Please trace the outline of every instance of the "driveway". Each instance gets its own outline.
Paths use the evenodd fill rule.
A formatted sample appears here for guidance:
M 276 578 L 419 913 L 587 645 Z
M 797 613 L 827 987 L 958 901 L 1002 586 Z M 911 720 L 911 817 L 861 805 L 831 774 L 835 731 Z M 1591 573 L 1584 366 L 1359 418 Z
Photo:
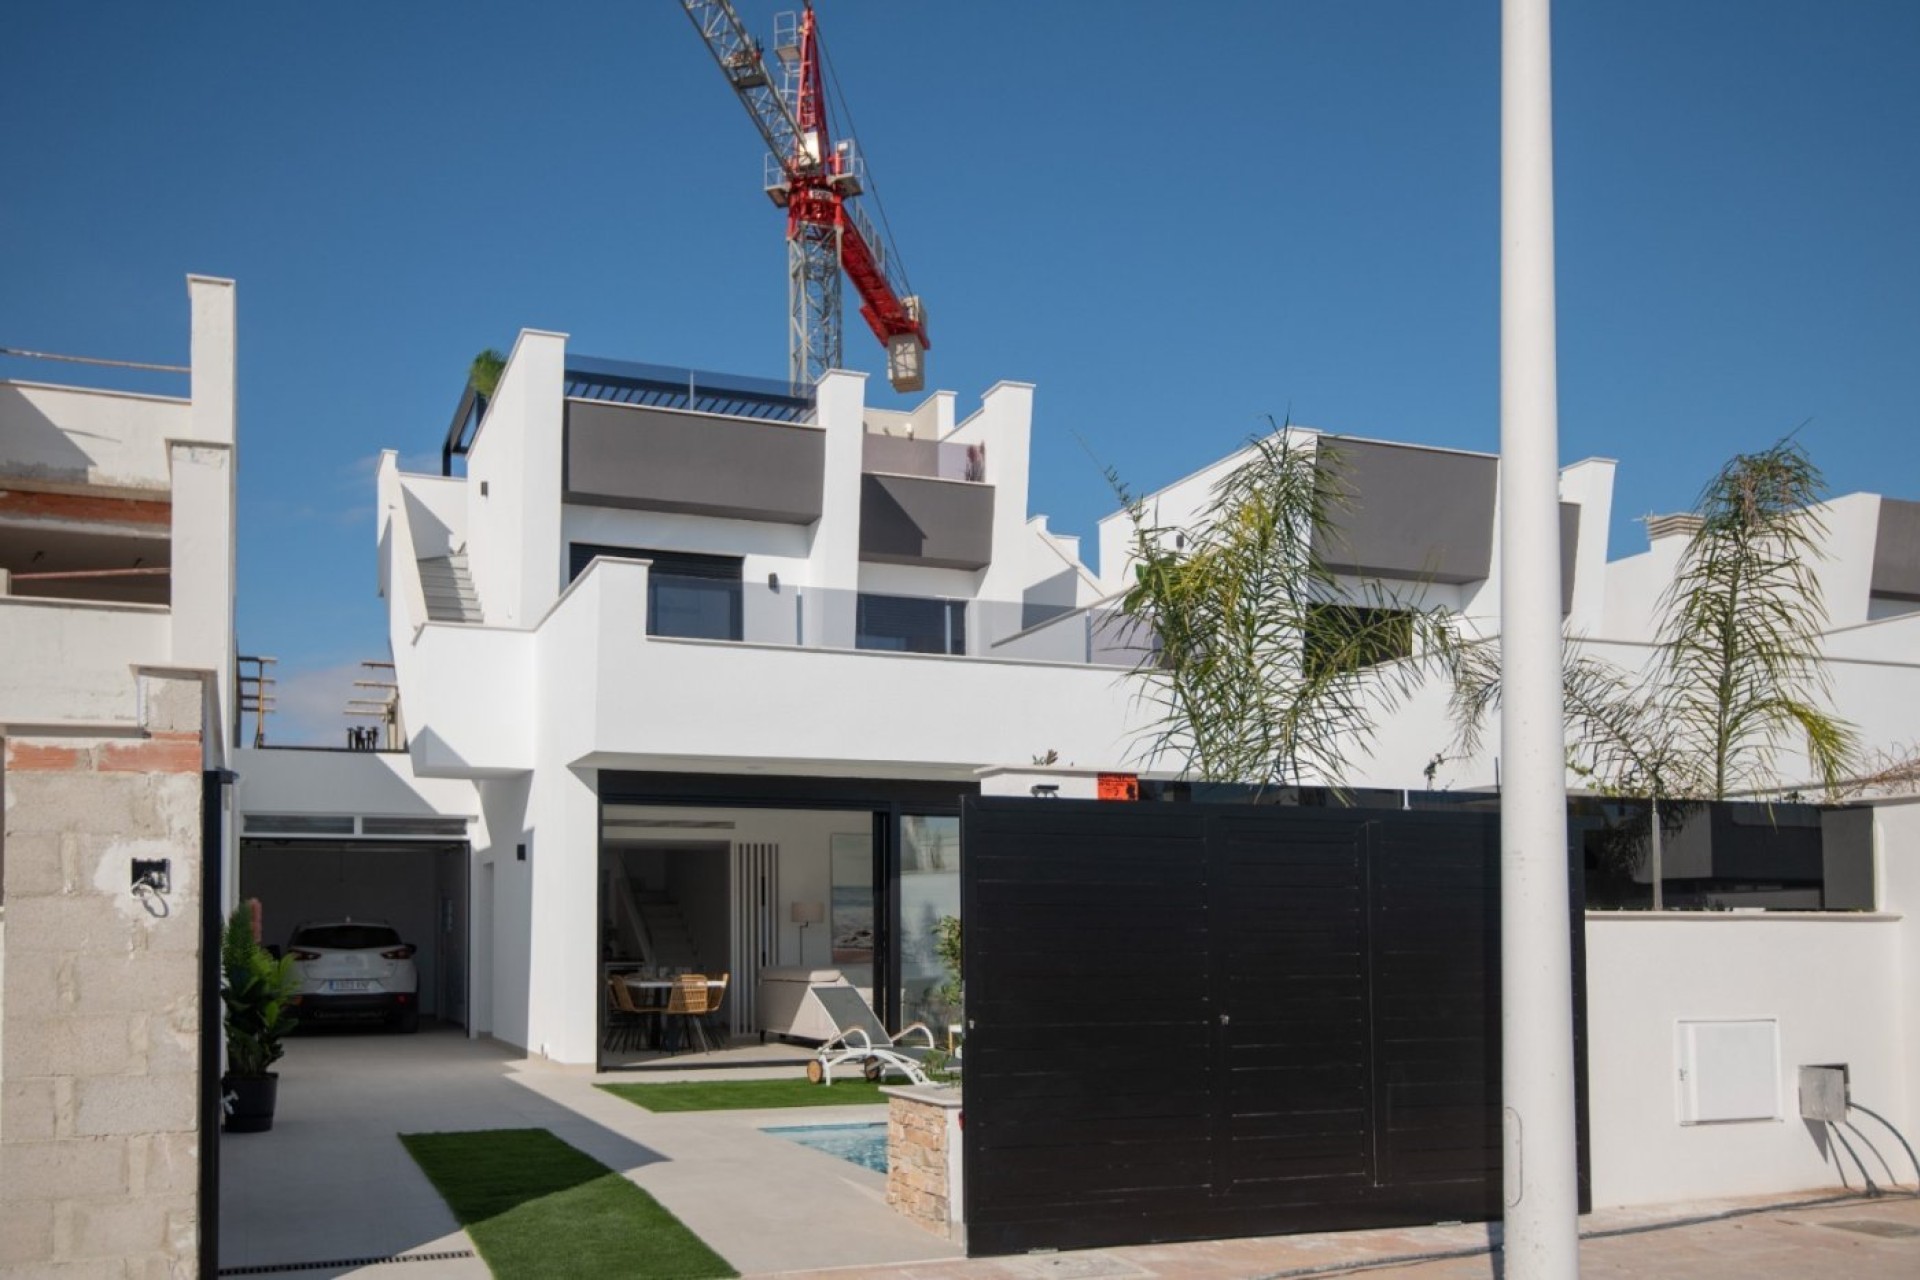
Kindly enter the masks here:
M 423 1030 L 414 1036 L 348 1032 L 294 1038 L 281 1062 L 276 1127 L 265 1134 L 224 1135 L 221 1144 L 221 1272 L 306 1277 L 365 1275 L 376 1280 L 432 1280 L 489 1275 L 439 1197 L 397 1140 L 398 1133 L 527 1127 L 547 1129 L 646 1188 L 743 1274 L 856 1265 L 889 1269 L 958 1258 L 961 1250 L 917 1228 L 885 1206 L 884 1176 L 760 1131 L 760 1126 L 882 1120 L 881 1106 L 655 1115 L 592 1087 L 590 1073 L 526 1063 L 515 1050 L 454 1031 Z M 378 1263 L 398 1256 L 450 1255 L 391 1269 Z

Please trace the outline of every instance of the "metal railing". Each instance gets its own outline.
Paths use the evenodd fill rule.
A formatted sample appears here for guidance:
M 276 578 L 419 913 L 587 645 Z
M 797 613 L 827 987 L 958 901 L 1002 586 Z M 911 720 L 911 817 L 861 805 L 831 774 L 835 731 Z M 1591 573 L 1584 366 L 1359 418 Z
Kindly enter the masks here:
M 777 583 L 736 583 L 655 573 L 649 577 L 647 634 L 657 638 L 1119 667 L 1136 666 L 1150 634 L 1122 614 L 1111 601 L 1088 605 L 1028 600 L 990 600 L 893 594 Z

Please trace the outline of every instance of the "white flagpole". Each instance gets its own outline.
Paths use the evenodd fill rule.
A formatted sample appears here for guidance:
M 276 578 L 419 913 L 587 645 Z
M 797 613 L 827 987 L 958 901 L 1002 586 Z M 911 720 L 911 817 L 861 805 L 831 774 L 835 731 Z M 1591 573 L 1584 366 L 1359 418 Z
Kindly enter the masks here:
M 1501 856 L 1505 1274 L 1512 1280 L 1561 1280 L 1578 1275 L 1577 1177 L 1560 631 L 1557 412 L 1549 0 L 1503 0 L 1501 270 L 1501 539 L 1502 727 Z

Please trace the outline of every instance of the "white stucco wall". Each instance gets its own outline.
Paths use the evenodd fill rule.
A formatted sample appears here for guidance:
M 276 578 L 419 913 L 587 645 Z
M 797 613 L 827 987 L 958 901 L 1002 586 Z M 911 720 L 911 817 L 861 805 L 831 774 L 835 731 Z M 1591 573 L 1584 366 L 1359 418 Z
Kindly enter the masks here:
M 819 580 L 845 576 L 828 572 L 812 558 L 817 545 L 809 528 L 793 525 L 570 505 L 563 511 L 563 532 L 566 544 L 583 543 L 638 549 L 668 549 L 680 552 L 740 557 L 741 565 L 743 635 L 747 639 L 770 643 L 793 643 L 798 633 L 798 598 L 820 591 Z
M 476 777 L 521 771 L 534 766 L 535 688 L 532 678 L 533 633 L 430 622 L 409 642 L 405 659 L 396 648 L 395 660 L 403 691 L 403 710 L 409 717 L 409 745 L 419 775 Z
M 1135 487 L 1132 492 L 1142 505 L 1142 519 L 1150 528 L 1183 529 L 1198 527 L 1213 500 L 1215 487 L 1238 467 L 1250 460 L 1255 450 L 1249 444 L 1157 490 L 1143 491 Z M 1130 578 L 1134 533 L 1131 518 L 1124 509 L 1103 517 L 1098 526 L 1098 578 L 1108 593 L 1124 590 Z M 1313 448 L 1319 433 L 1305 428 L 1289 427 L 1290 436 L 1297 446 Z
M 192 410 L 186 399 L 5 380 L 0 387 L 0 470 L 21 479 L 112 490 L 149 497 L 166 492 L 170 482 L 167 440 L 191 438 Z
M 234 732 L 234 672 L 236 528 L 234 523 L 237 493 L 236 458 L 231 444 L 174 443 L 170 446 L 173 482 L 172 505 L 170 639 L 171 661 L 178 666 L 210 670 L 215 674 L 214 693 L 219 713 L 209 717 L 206 732 L 216 760 Z
M 1045 601 L 1088 605 L 1108 595 L 1096 575 L 1086 566 L 1080 555 L 1081 539 L 1077 536 L 1057 533 L 1051 530 L 1046 515 L 1036 515 L 1027 521 L 1027 536 L 1016 546 L 1022 567 L 1020 580 L 1030 586 L 1046 584 Z
M 472 1030 L 524 1048 L 530 1044 L 528 1020 L 532 961 L 531 936 L 535 843 L 529 823 L 531 774 L 478 782 L 485 834 L 477 845 L 474 872 L 475 966 Z M 528 849 L 525 861 L 518 856 L 522 844 Z
M 529 942 L 532 962 L 528 980 L 527 1051 L 563 1063 L 593 1063 L 597 1048 L 597 1009 L 603 994 L 598 981 L 599 933 L 597 926 L 599 810 L 596 769 L 548 768 L 534 773 L 530 800 L 532 887 Z
M 1826 636 L 1826 650 L 1833 659 L 1897 664 L 1910 664 L 1920 660 L 1920 612 L 1886 617 L 1835 630 Z
M 0 599 L 0 650 L 8 653 L 10 670 L 0 676 L 0 722 L 131 722 L 135 664 L 213 672 L 215 711 L 204 724 L 209 762 L 222 761 L 233 721 L 234 600 L 236 551 L 235 289 L 231 280 L 189 275 L 190 400 L 34 384 L 0 383 L 0 475 L 102 495 L 168 500 L 169 514 L 170 604 L 162 609 Z
M 596 671 L 590 721 L 568 737 L 585 754 L 642 759 L 833 764 L 844 770 L 867 768 L 892 776 L 968 776 L 979 766 L 1023 761 L 1050 745 L 1078 764 L 1121 766 L 1132 747 L 1131 691 L 1118 671 L 1100 668 L 925 655 L 770 647 L 646 637 L 644 566 L 605 560 L 581 579 L 554 616 L 557 623 L 576 609 L 598 614 L 598 654 L 562 643 L 542 648 L 541 662 L 554 680 Z
M 1829 626 L 1837 627 L 1867 620 L 1881 500 L 1879 495 L 1858 493 L 1837 497 L 1822 505 L 1818 512 L 1824 532 L 1819 539 L 1822 553 L 1812 565 L 1820 586 Z
M 1904 1010 L 1911 1003 L 1898 971 L 1909 923 L 1894 916 L 1643 913 L 1590 913 L 1587 919 L 1588 1035 L 1594 1205 L 1600 1207 L 1788 1191 L 1840 1190 L 1842 1153 L 1798 1117 L 1797 1066 L 1804 1064 L 1847 1063 L 1854 1097 L 1912 1133 Z M 1679 1123 L 1676 1023 L 1680 1020 L 1773 1019 L 1779 1034 L 1779 1119 L 1687 1125 Z M 1893 1139 L 1880 1130 L 1873 1143 L 1891 1161 L 1903 1156 Z M 1860 1177 L 1849 1161 L 1844 1172 L 1857 1188 Z
M 1001 381 L 984 393 L 980 408 L 947 436 L 950 444 L 983 444 L 985 453 L 985 481 L 994 488 L 991 562 L 982 572 L 977 592 L 982 599 L 1017 601 L 1030 581 L 1025 548 L 1031 536 L 1028 532 L 1030 444 L 1034 396 L 1032 383 Z
M 1882 909 L 1903 915 L 1894 979 L 1898 1002 L 1887 1016 L 1897 1025 L 1905 1056 L 1904 1085 L 1907 1140 L 1920 1150 L 1920 1136 L 1913 1131 L 1920 1126 L 1920 797 L 1906 796 L 1877 803 L 1875 813 L 1878 901 Z M 1876 1105 L 1863 1097 L 1868 1106 Z
M 476 720 L 460 743 L 492 742 L 500 760 L 525 758 L 535 765 L 531 782 L 480 782 L 489 836 L 480 858 L 494 867 L 492 994 L 486 1024 L 495 1036 L 561 1062 L 592 1062 L 597 1022 L 598 768 L 748 769 L 969 779 L 978 765 L 1023 760 L 1052 746 L 1065 761 L 1120 766 L 1132 743 L 1126 731 L 1129 691 L 1116 672 L 1079 667 L 647 638 L 645 633 L 646 565 L 603 559 L 575 582 L 532 638 L 531 731 L 517 740 L 501 720 L 479 727 L 495 699 L 467 697 Z M 432 625 L 424 630 L 509 643 L 521 634 Z M 415 759 L 439 748 L 415 735 Z M 517 860 L 518 843 L 528 844 L 528 861 Z
M 439 557 L 466 550 L 467 486 L 464 478 L 415 475 L 403 476 L 402 489 L 408 501 L 408 514 L 414 540 L 415 558 Z
M 864 414 L 866 374 L 836 370 L 828 372 L 815 387 L 816 420 L 825 431 L 821 517 L 811 526 L 809 585 L 834 591 L 853 593 L 858 583 L 862 469 L 865 437 Z
M 468 780 L 416 777 L 410 756 L 404 753 L 249 747 L 234 751 L 232 765 L 239 777 L 234 794 L 241 814 L 294 814 L 472 818 L 480 808 L 473 784 Z
M 0 665 L 0 728 L 39 725 L 54 728 L 93 726 L 129 728 L 139 723 L 134 665 L 166 665 L 170 660 L 171 617 L 166 607 L 0 597 L 0 640 L 7 657 Z
M 1561 468 L 1559 494 L 1562 501 L 1580 504 L 1578 541 L 1575 549 L 1573 594 L 1565 626 L 1571 635 L 1586 635 L 1598 629 L 1605 614 L 1606 570 L 1616 463 L 1609 459 L 1591 458 Z
M 564 563 L 560 531 L 565 335 L 525 329 L 519 335 L 467 457 L 468 501 L 468 549 L 474 585 L 489 625 L 531 627 L 553 602 L 563 581 Z

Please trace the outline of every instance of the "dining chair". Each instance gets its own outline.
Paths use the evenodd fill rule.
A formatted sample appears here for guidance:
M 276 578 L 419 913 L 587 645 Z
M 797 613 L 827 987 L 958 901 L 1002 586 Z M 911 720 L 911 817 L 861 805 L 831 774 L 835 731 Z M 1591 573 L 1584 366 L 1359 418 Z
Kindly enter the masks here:
M 702 1052 L 708 1048 L 703 1022 L 704 1016 L 709 1011 L 709 992 L 706 975 L 702 974 L 682 974 L 677 977 L 670 992 L 665 1014 L 670 1039 L 677 1048 L 681 1027 L 699 1041 Z
M 614 1050 L 629 1048 L 640 1029 L 640 1012 L 634 1004 L 622 975 L 610 973 L 607 977 L 609 1003 L 607 1013 L 607 1048 Z
M 725 1027 L 721 1020 L 725 1000 L 730 987 L 730 973 L 721 973 L 715 981 L 719 985 L 715 986 L 710 983 L 708 993 L 708 1010 L 706 1016 L 707 1029 L 715 1043 L 724 1046 L 728 1039 Z
M 658 988 L 643 988 L 637 993 L 623 978 L 618 981 L 615 999 L 635 1027 L 635 1036 L 645 1047 L 653 1047 L 657 1044 L 659 1018 L 665 1011 L 665 992 Z

